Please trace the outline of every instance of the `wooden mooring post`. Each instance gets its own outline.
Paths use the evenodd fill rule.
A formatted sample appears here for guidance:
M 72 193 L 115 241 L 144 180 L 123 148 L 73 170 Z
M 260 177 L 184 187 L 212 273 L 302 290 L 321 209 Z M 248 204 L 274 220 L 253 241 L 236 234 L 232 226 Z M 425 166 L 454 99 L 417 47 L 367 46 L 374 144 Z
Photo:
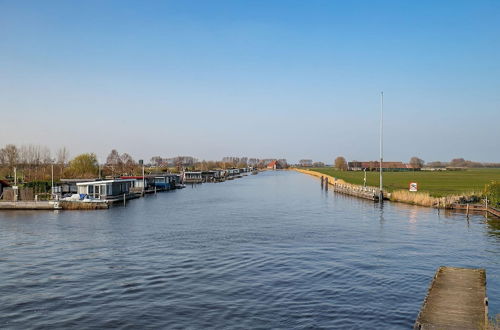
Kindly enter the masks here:
M 431 283 L 418 316 L 414 325 L 414 330 L 435 329 L 445 330 L 470 329 L 486 329 L 488 318 L 488 302 L 486 294 L 486 273 L 484 269 L 462 268 L 449 267 L 441 266 L 437 271 Z

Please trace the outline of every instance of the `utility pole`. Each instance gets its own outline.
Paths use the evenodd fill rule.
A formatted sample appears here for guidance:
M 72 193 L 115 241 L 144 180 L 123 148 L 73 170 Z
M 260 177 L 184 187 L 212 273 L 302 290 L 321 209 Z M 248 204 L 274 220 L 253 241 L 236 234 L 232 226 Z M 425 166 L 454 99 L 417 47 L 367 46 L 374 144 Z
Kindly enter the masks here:
M 145 168 L 143 164 L 142 170 L 143 184 L 142 190 L 142 194 L 144 197 L 145 187 Z
M 14 201 L 18 202 L 18 194 L 17 177 L 17 169 L 18 168 L 14 167 L 14 188 L 13 186 L 14 192 Z
M 380 162 L 379 166 L 380 174 L 380 178 L 379 182 L 380 186 L 379 188 L 380 192 L 380 196 L 379 198 L 381 203 L 383 200 L 383 173 L 382 175 L 383 169 L 383 121 L 383 117 L 384 99 L 383 90 L 381 93 L 381 102 L 380 123 Z
M 52 198 L 54 198 L 54 166 L 55 165 L 51 164 L 51 190 Z

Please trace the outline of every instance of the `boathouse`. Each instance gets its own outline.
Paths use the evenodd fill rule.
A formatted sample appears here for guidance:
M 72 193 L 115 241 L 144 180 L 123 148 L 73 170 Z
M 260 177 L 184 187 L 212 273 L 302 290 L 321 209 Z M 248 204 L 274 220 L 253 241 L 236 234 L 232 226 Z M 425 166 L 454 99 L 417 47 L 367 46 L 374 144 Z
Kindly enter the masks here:
M 130 193 L 130 189 L 134 180 L 135 179 L 116 179 L 112 180 L 107 180 L 87 182 L 83 182 L 77 183 L 78 194 L 83 195 L 87 195 L 94 198 L 101 199 L 111 199 L 119 197 Z

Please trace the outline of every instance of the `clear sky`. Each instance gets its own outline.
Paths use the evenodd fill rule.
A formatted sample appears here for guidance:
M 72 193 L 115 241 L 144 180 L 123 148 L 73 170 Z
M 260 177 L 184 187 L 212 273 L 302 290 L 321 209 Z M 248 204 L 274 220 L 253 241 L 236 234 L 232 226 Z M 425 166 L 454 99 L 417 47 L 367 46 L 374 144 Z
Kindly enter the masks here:
M 136 159 L 163 156 L 190 155 L 203 159 L 219 159 L 224 156 L 281 157 L 294 161 L 304 157 L 332 163 L 334 156 L 343 155 L 348 159 L 369 160 L 378 158 L 378 139 L 380 90 L 385 94 L 385 160 L 406 160 L 415 155 L 429 161 L 460 157 L 480 161 L 500 161 L 500 1 L 185 1 L 4 1 L 0 1 L 0 144 L 43 144 L 55 149 L 61 146 L 69 147 L 72 156 L 82 152 L 96 152 L 102 160 L 112 148 L 129 153 Z

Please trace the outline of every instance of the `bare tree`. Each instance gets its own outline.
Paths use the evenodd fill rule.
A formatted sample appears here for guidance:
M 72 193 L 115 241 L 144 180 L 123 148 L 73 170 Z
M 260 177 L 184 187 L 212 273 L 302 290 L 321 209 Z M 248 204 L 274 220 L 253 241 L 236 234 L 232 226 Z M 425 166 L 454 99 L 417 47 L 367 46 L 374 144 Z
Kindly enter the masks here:
M 64 166 L 67 162 L 69 158 L 69 153 L 66 147 L 61 147 L 57 152 L 56 160 L 59 165 Z
M 334 162 L 336 168 L 342 171 L 344 171 L 348 169 L 347 163 L 345 158 L 341 156 L 340 156 L 336 158 Z
M 415 156 L 410 159 L 409 164 L 414 168 L 421 168 L 423 167 L 425 163 L 424 160 L 421 159 Z
M 41 146 L 40 149 L 40 159 L 43 164 L 51 164 L 55 161 L 54 160 L 52 157 L 51 151 L 48 147 L 44 146 Z
M 16 146 L 12 144 L 8 144 L 2 149 L 3 151 L 4 163 L 10 167 L 13 167 L 17 165 L 19 161 L 19 152 L 17 147 Z
M 120 168 L 122 174 L 126 173 L 129 174 L 133 172 L 136 165 L 136 164 L 133 158 L 127 153 L 123 153 L 120 157 L 121 166 L 121 170 Z
M 121 161 L 120 155 L 116 149 L 113 149 L 107 157 L 106 162 L 107 165 L 114 165 L 112 166 L 120 165 Z

